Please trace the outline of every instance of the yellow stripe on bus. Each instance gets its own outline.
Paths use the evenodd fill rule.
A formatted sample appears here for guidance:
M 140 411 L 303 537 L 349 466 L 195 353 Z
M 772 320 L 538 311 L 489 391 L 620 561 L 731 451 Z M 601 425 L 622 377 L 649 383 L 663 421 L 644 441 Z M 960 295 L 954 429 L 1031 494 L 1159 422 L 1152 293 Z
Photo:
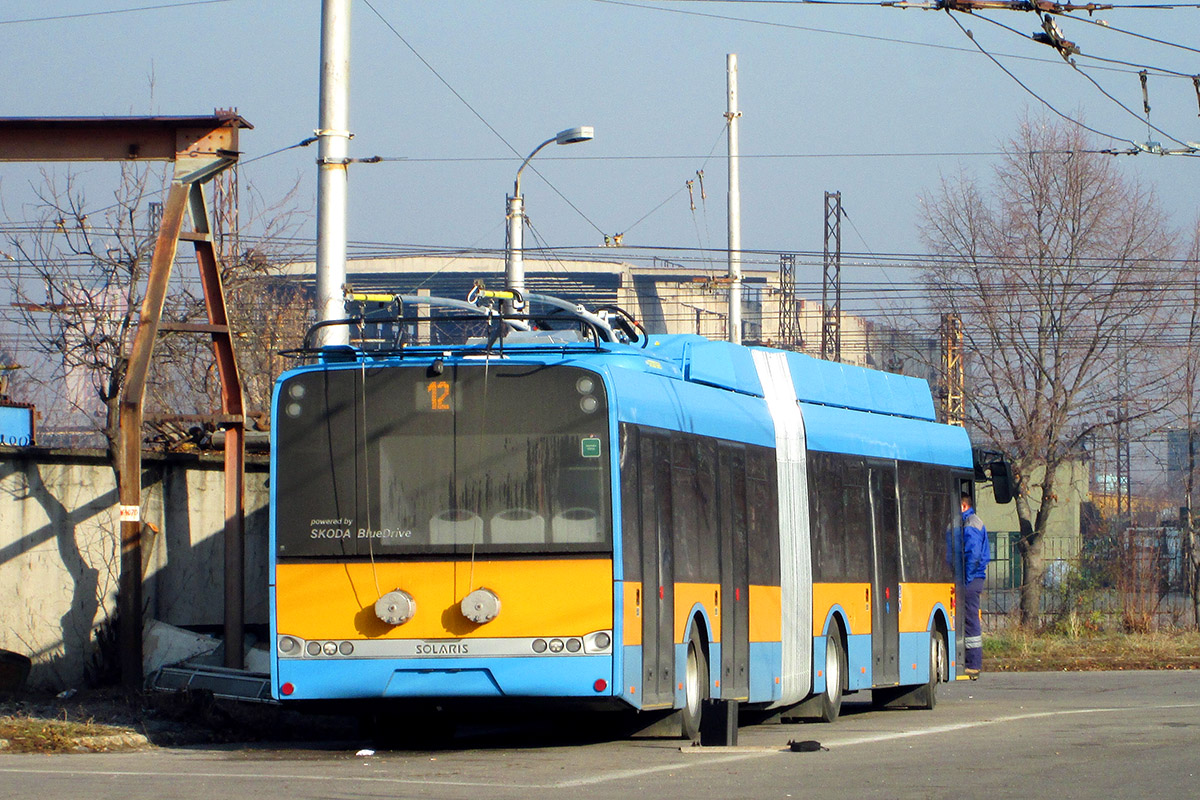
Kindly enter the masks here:
M 942 604 L 949 616 L 951 607 L 951 596 L 954 584 L 940 583 L 903 583 L 900 587 L 901 602 L 899 616 L 899 632 L 927 632 L 931 613 L 937 604 Z
M 777 586 L 767 586 L 751 585 L 750 593 L 749 638 L 751 642 L 779 642 L 782 638 L 782 613 L 781 609 L 782 599 L 781 588 Z
M 611 559 L 541 559 L 537 560 L 407 562 L 278 564 L 276 572 L 276 605 L 279 632 L 308 639 L 401 638 L 452 638 L 580 635 L 613 627 L 613 588 Z M 380 621 L 373 610 L 379 595 L 395 589 L 407 591 L 416 602 L 416 614 L 409 622 L 394 627 Z M 501 600 L 500 616 L 482 626 L 463 617 L 459 605 L 465 595 L 475 588 L 490 588 Z
M 870 583 L 813 583 L 813 636 L 820 636 L 824 634 L 824 626 L 829 612 L 835 605 L 840 606 L 846 616 L 850 634 L 866 634 L 872 631 Z
M 624 625 L 623 644 L 631 646 L 640 646 L 642 642 L 643 613 L 642 584 L 638 582 L 623 582 L 623 599 L 624 603 L 623 616 Z
M 719 618 L 714 613 L 714 608 L 719 599 L 720 589 L 719 584 L 695 583 L 680 583 L 674 585 L 675 600 L 674 627 L 675 642 L 683 642 L 685 637 L 692 609 L 698 605 L 704 608 L 709 622 L 714 628 L 709 634 L 711 642 L 719 640 L 720 624 Z

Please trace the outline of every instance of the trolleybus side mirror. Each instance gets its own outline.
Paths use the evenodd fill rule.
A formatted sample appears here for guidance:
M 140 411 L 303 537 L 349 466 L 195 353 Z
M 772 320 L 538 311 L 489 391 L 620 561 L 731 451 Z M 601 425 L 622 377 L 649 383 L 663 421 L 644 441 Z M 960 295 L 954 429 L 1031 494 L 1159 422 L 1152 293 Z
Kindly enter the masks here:
M 997 504 L 1006 504 L 1012 501 L 1012 478 L 1009 464 L 1003 460 L 996 460 L 989 463 L 989 468 L 994 498 Z

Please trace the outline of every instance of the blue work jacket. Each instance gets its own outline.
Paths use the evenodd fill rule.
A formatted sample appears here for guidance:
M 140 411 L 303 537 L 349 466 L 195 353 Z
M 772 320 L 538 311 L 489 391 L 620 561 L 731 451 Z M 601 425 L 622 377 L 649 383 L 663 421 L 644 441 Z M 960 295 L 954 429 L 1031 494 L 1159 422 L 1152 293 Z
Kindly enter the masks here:
M 976 514 L 974 508 L 971 507 L 962 512 L 962 525 L 964 568 L 964 581 L 969 582 L 986 577 L 986 568 L 990 560 L 990 548 L 986 528 L 980 517 Z

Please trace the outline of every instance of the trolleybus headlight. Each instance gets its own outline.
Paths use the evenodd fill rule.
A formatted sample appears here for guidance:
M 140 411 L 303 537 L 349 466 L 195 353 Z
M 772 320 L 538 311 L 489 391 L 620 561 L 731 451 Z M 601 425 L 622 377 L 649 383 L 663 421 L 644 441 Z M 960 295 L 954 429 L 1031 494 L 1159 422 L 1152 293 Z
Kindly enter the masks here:
M 328 656 L 332 656 L 336 654 L 338 650 L 338 645 L 334 642 L 325 642 L 323 646 L 323 650 L 324 654 Z
M 550 640 L 549 645 L 549 650 L 554 653 L 560 653 L 564 648 L 564 644 L 563 640 L 557 638 Z
M 582 397 L 579 404 L 582 411 L 588 414 L 594 413 L 599 408 L 599 402 L 597 398 L 591 395 L 587 395 Z
M 582 647 L 582 643 L 579 639 L 571 638 L 566 641 L 566 648 L 568 652 L 575 653 L 579 652 Z
M 278 647 L 280 654 L 290 655 L 298 650 L 299 644 L 296 639 L 289 636 L 284 636 L 279 638 Z
M 532 648 L 535 653 L 544 653 L 547 649 L 547 642 L 543 639 L 534 639 L 532 643 Z
M 302 412 L 302 407 L 300 403 L 296 402 L 286 404 L 285 413 L 290 417 L 298 417 Z
M 306 387 L 300 383 L 293 383 L 288 387 L 288 392 L 291 397 L 298 400 L 303 398 L 306 394 Z
M 321 654 L 321 643 L 313 641 L 308 643 L 306 647 L 307 652 L 309 655 L 316 656 Z
M 341 655 L 348 656 L 352 654 L 354 650 L 354 647 L 352 643 L 348 641 L 344 641 L 338 646 L 338 650 Z
M 587 395 L 592 393 L 595 388 L 594 380 L 590 377 L 585 376 L 579 378 L 576 383 L 576 390 L 582 395 Z

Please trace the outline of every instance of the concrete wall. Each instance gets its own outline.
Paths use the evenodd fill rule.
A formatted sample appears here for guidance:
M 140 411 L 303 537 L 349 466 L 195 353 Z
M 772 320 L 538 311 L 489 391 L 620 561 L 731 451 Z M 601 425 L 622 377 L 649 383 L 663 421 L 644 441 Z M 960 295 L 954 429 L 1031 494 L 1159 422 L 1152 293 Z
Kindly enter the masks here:
M 115 608 L 119 574 L 119 530 L 115 479 L 104 454 L 96 451 L 55 451 L 0 448 L 0 648 L 29 655 L 35 661 L 29 684 L 49 688 L 80 686 L 95 667 L 96 639 L 102 623 Z M 224 474 L 220 453 L 145 459 L 143 477 L 143 517 L 148 524 L 144 540 L 146 617 L 175 625 L 217 631 L 223 619 Z M 267 623 L 267 510 L 266 459 L 247 464 L 245 618 L 247 625 Z

